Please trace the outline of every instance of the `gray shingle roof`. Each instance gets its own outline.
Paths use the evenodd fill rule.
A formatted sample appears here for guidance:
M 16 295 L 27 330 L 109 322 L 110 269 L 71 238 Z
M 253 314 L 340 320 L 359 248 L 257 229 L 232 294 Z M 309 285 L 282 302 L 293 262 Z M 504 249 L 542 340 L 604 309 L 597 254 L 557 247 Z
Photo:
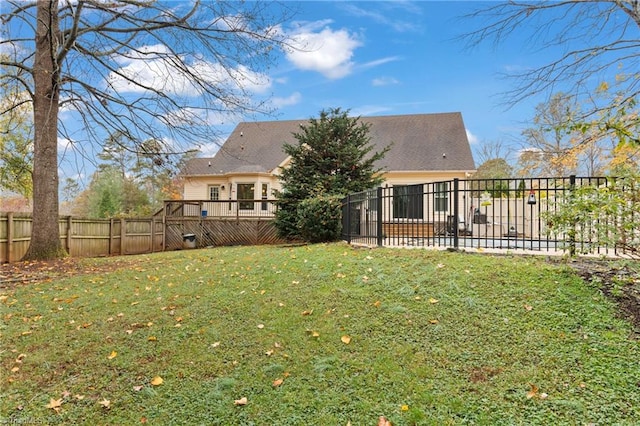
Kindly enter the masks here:
M 378 116 L 374 117 L 362 117 L 361 121 L 371 124 L 370 131 L 371 141 L 379 150 L 393 142 L 392 148 L 378 165 L 386 171 L 472 171 L 475 167 L 461 114 L 458 112 L 448 113 Z M 301 125 L 307 125 L 309 120 L 289 120 L 285 121 L 243 122 L 236 127 L 227 140 L 213 158 L 197 158 L 189 161 L 183 171 L 184 175 L 219 175 L 233 173 L 268 173 L 273 171 L 287 158 L 282 149 L 284 143 L 297 143 L 291 133 L 299 131 Z

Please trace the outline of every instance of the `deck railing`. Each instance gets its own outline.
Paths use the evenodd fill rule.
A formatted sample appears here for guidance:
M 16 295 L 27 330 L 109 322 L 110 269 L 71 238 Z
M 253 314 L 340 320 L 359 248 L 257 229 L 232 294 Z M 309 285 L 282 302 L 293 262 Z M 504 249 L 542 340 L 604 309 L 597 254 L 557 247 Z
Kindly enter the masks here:
M 177 200 L 165 201 L 164 215 L 168 217 L 195 217 L 242 218 L 254 218 L 258 217 L 273 218 L 276 210 L 276 200 L 270 199 L 261 199 L 259 200 Z

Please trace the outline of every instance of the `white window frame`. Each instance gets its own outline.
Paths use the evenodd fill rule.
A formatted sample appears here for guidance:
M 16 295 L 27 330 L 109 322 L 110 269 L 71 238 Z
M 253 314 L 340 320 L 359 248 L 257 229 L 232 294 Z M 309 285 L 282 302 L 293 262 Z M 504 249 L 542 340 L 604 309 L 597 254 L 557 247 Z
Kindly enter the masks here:
M 221 189 L 220 185 L 209 185 L 208 188 L 208 200 L 211 201 L 220 201 Z M 214 189 L 216 190 L 215 193 L 216 193 L 214 198 Z

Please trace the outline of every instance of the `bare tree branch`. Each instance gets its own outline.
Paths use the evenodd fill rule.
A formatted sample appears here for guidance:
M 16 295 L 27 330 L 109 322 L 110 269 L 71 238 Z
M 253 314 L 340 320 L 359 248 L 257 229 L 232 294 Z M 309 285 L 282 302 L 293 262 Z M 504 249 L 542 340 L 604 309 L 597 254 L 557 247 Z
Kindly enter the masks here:
M 567 0 L 551 2 L 537 2 L 515 1 L 502 2 L 475 11 L 465 16 L 470 22 L 482 22 L 481 26 L 459 37 L 471 48 L 487 41 L 496 45 L 526 28 L 531 34 L 527 41 L 541 51 L 556 48 L 561 49 L 561 55 L 542 66 L 507 75 L 516 82 L 514 89 L 503 94 L 506 106 L 512 106 L 534 95 L 542 94 L 549 97 L 556 92 L 562 91 L 579 97 L 589 95 L 601 81 L 615 78 L 614 74 L 622 73 L 626 69 L 633 77 L 626 80 L 620 88 L 630 99 L 640 94 L 640 78 L 636 72 L 640 65 L 639 47 L 640 7 L 637 1 L 615 0 Z M 598 111 L 584 111 L 588 114 Z
M 187 2 L 160 2 L 149 0 L 40 0 L 27 3 L 20 0 L 5 0 L 0 17 L 3 79 L 13 79 L 30 93 L 33 104 L 35 133 L 34 154 L 34 210 L 33 235 L 27 256 L 31 258 L 58 256 L 61 250 L 57 236 L 57 138 L 65 138 L 88 157 L 110 135 L 119 133 L 135 143 L 130 149 L 145 151 L 146 141 L 157 141 L 156 147 L 172 152 L 184 152 L 194 145 L 217 140 L 218 130 L 211 122 L 211 115 L 238 117 L 256 112 L 270 112 L 264 100 L 269 81 L 266 73 L 277 52 L 289 46 L 280 25 L 288 16 L 287 9 L 266 1 L 246 2 L 191 1 Z M 59 122 L 60 107 L 81 127 Z

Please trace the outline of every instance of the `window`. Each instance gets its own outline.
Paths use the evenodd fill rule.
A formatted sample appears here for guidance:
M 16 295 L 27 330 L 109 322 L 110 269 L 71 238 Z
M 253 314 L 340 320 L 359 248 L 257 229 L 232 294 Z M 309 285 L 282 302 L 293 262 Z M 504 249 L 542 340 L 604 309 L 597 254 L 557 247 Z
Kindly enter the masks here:
M 261 199 L 263 200 L 267 200 L 268 198 L 268 184 L 264 183 L 262 184 L 261 193 Z M 265 212 L 268 208 L 268 203 L 264 201 L 261 204 L 261 209 Z
M 419 219 L 423 219 L 423 210 L 424 206 L 423 199 L 424 194 L 423 185 L 402 185 L 393 187 L 393 214 L 394 218 Z
M 209 200 L 214 201 L 216 201 L 220 199 L 220 186 L 216 185 L 212 186 L 209 186 L 208 189 L 209 196 Z
M 434 187 L 434 207 L 435 211 L 440 212 L 444 212 L 448 211 L 448 182 L 437 182 Z
M 255 186 L 253 183 L 249 184 L 239 183 L 241 184 L 237 184 L 237 197 L 239 204 L 239 208 L 243 210 L 254 210 L 254 194 Z

